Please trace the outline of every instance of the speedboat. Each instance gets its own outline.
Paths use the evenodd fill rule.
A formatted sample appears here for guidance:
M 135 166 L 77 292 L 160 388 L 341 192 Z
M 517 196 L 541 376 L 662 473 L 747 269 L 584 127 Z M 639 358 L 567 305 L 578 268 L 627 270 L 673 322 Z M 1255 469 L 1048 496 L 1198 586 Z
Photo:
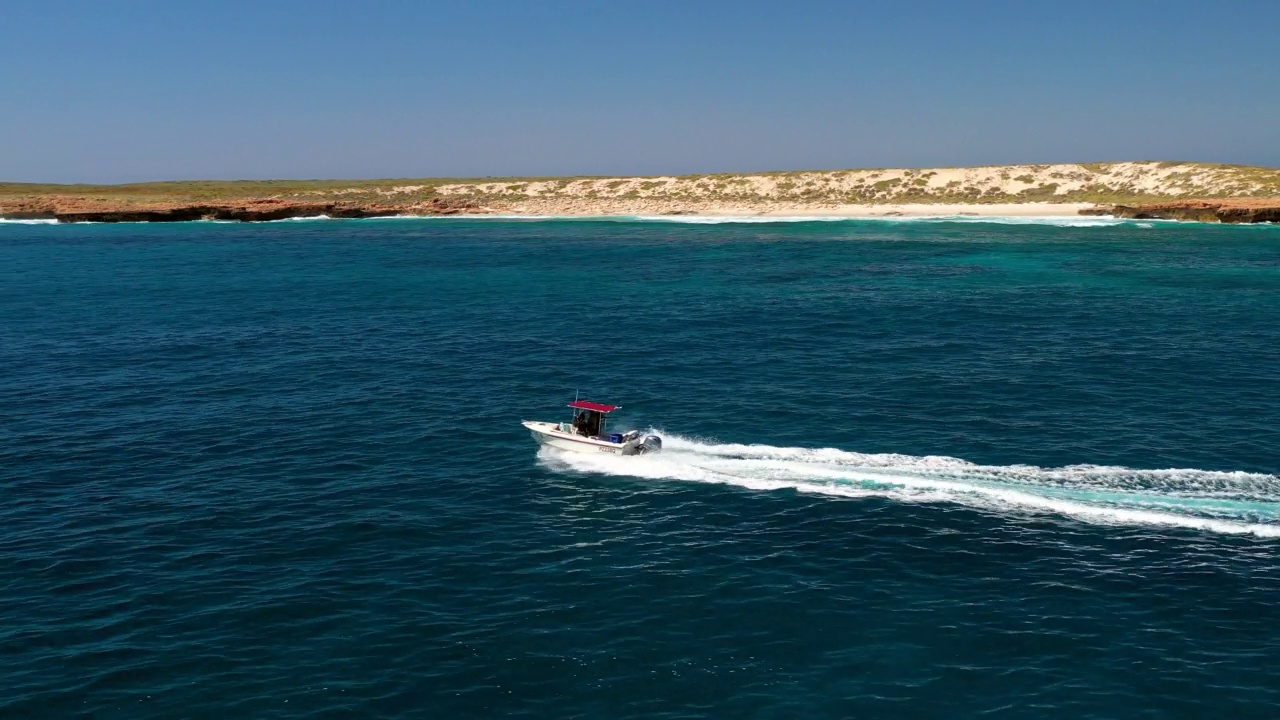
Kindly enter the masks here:
M 567 406 L 575 410 L 572 422 L 521 421 L 539 443 L 563 450 L 591 453 L 606 453 L 618 455 L 639 455 L 662 451 L 661 437 L 635 430 L 624 433 L 608 433 L 604 430 L 608 414 L 621 407 L 583 400 L 576 400 Z

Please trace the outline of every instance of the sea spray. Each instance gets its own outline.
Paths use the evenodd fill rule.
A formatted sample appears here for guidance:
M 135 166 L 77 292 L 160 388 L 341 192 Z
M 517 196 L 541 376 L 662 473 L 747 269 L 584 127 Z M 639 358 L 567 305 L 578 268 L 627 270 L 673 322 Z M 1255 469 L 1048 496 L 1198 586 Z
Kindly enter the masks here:
M 831 448 L 816 449 L 703 442 L 675 435 L 664 435 L 665 453 L 637 458 L 584 454 L 541 448 L 539 458 L 547 468 L 618 476 L 727 484 L 755 490 L 789 490 L 842 497 L 883 497 L 905 502 L 950 502 L 999 511 L 1049 513 L 1093 523 L 1182 527 L 1222 533 L 1280 537 L 1280 477 L 1266 474 L 1185 469 L 1150 470 L 1089 465 L 1045 469 L 1028 465 L 982 466 L 952 457 L 857 453 Z

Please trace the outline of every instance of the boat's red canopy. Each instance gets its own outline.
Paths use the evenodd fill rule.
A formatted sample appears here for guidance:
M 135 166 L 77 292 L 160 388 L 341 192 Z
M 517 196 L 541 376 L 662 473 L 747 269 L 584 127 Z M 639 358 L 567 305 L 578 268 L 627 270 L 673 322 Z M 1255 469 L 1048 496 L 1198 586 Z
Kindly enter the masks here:
M 578 409 L 590 410 L 606 414 L 615 410 L 620 409 L 620 406 L 616 406 L 604 404 L 583 400 L 578 400 L 569 404 L 568 407 Z

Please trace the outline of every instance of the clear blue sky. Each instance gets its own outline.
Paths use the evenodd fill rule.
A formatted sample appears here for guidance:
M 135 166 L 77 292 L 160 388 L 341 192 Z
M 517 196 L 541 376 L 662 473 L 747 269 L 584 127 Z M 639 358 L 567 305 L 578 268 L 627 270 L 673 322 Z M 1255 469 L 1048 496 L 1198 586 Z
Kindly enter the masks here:
M 797 0 L 495 0 L 343 2 L 324 0 L 100 2 L 2 0 L 0 18 L 0 181 L 121 182 L 158 179 L 373 177 L 679 173 L 885 166 L 929 166 L 1130 159 L 1180 159 L 1280 166 L 1280 0 L 1041 2 L 1035 0 L 859 1 Z

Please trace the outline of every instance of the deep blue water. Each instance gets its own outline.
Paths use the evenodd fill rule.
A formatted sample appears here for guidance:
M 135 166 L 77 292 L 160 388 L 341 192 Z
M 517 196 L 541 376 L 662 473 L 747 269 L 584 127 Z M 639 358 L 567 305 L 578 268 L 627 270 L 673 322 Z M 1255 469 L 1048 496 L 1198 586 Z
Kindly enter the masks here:
M 0 227 L 0 716 L 7 718 L 1274 718 L 1280 704 L 1280 228 L 1125 223 L 833 222 L 704 225 L 672 222 L 387 220 L 219 224 Z M 659 428 L 668 444 L 662 456 L 609 458 L 540 452 L 518 421 L 566 418 L 573 394 L 623 405 L 617 427 Z

